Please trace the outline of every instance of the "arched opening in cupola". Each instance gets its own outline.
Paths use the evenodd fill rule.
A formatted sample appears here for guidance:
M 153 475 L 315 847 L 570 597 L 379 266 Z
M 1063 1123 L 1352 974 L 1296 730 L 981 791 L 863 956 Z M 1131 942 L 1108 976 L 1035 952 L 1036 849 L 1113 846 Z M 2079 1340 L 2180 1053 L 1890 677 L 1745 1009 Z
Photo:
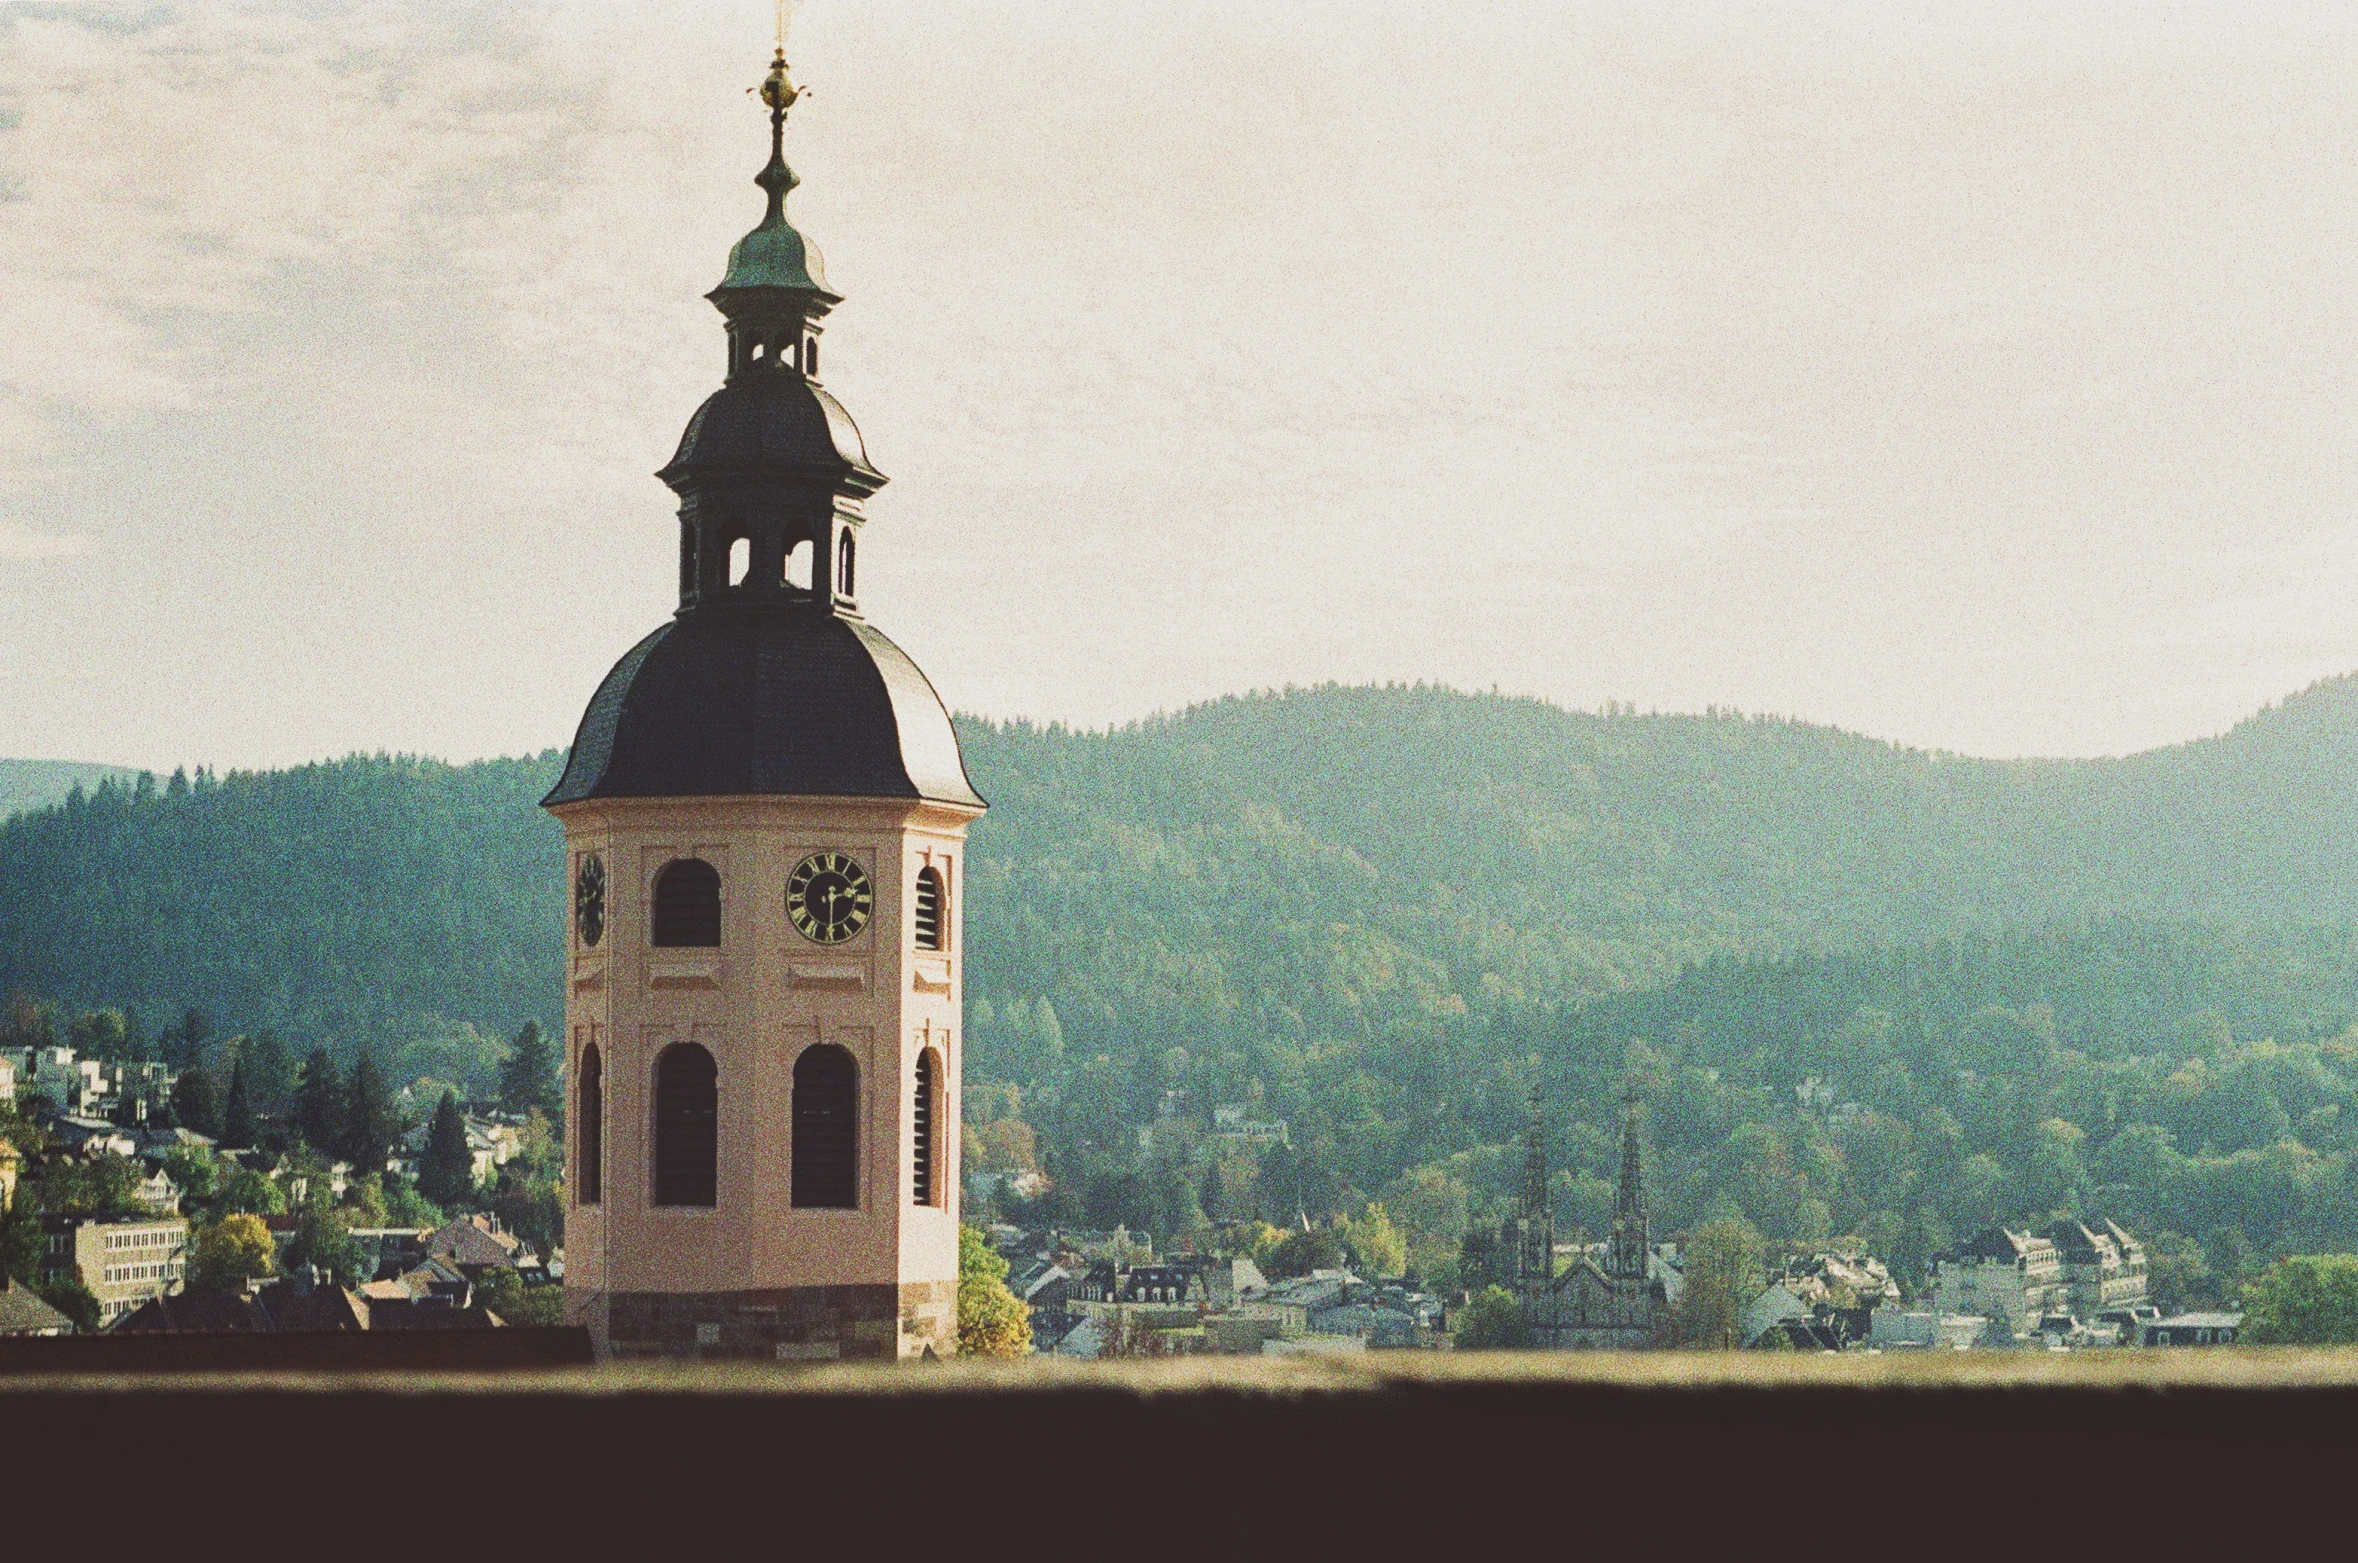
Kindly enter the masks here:
M 795 543 L 786 555 L 783 574 L 784 584 L 790 588 L 806 592 L 811 589 L 814 546 L 808 538 Z
M 751 544 L 749 539 L 740 536 L 731 543 L 729 563 L 729 584 L 733 587 L 743 584 L 750 568 Z
M 856 546 L 854 534 L 848 530 L 843 533 L 839 544 L 838 577 L 840 595 L 846 598 L 855 597 Z

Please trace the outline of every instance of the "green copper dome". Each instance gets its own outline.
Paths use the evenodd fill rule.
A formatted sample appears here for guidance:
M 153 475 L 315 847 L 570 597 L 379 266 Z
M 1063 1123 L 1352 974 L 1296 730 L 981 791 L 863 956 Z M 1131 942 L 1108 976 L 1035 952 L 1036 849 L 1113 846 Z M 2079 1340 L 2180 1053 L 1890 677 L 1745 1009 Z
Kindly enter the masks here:
M 762 288 L 786 289 L 838 298 L 827 286 L 818 250 L 786 220 L 784 196 L 798 181 L 781 157 L 775 154 L 756 181 L 769 192 L 769 208 L 760 224 L 738 241 L 731 251 L 727 273 L 715 294 Z
M 788 290 L 818 296 L 831 303 L 841 301 L 826 285 L 821 258 L 816 248 L 790 224 L 785 214 L 785 197 L 800 182 L 783 158 L 782 139 L 785 114 L 798 95 L 786 76 L 782 51 L 760 93 L 771 110 L 772 134 L 771 158 L 754 181 L 767 193 L 768 205 L 763 220 L 732 247 L 727 274 L 709 297 L 719 304 L 725 296 L 760 289 Z

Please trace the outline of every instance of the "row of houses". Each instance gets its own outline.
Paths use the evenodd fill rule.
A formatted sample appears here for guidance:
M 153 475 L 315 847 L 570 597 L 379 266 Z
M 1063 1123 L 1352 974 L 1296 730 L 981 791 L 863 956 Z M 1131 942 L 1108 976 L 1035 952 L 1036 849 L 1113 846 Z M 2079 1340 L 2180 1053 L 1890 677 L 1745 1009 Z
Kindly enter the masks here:
M 2035 1347 L 2066 1350 L 2122 1345 L 2178 1346 L 2230 1344 L 2240 1332 L 2241 1314 L 2222 1312 L 2164 1316 L 2150 1299 L 2147 1255 L 2142 1244 L 2116 1222 L 2102 1216 L 2065 1218 L 2036 1230 L 1991 1226 L 1929 1261 L 1927 1295 L 1914 1307 L 1905 1306 L 1887 1267 L 1870 1256 L 1826 1252 L 1790 1261 L 1744 1309 L 1740 1331 L 1746 1345 L 1825 1350 L 1895 1350 Z
M 1428 1348 L 1441 1343 L 1444 1318 L 1441 1299 L 1399 1281 L 1365 1280 L 1345 1269 L 1321 1269 L 1306 1276 L 1270 1281 L 1251 1259 L 1198 1255 L 1154 1256 L 1141 1237 L 1128 1233 L 1024 1232 L 1005 1226 L 993 1229 L 993 1240 L 1010 1260 L 1009 1284 L 1030 1311 L 1035 1349 L 1042 1353 L 1082 1359 L 1129 1355 L 1251 1355 Z

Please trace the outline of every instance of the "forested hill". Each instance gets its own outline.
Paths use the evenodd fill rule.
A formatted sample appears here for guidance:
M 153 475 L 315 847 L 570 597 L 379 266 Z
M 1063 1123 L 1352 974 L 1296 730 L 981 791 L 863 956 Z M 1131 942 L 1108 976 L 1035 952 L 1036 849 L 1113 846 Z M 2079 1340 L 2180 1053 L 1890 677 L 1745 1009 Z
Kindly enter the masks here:
M 109 780 L 119 785 L 135 785 L 136 772 L 118 767 L 89 763 L 12 759 L 0 759 L 0 821 L 19 813 L 63 802 L 77 785 L 90 790 Z
M 1107 733 L 965 721 L 970 768 L 995 808 L 975 832 L 970 995 L 1055 998 L 1064 1026 L 1132 1038 L 1156 1030 L 1366 1027 L 1383 1019 L 1650 986 L 1705 956 L 1841 948 L 2027 923 L 2129 917 L 2282 925 L 2358 923 L 2358 679 L 2319 684 L 2220 737 L 2112 762 L 1992 762 L 1907 750 L 1818 726 L 1734 716 L 1597 715 L 1434 688 L 1330 688 L 1228 699 Z M 556 828 L 535 807 L 562 759 L 556 754 L 462 766 L 380 757 L 209 779 L 186 791 L 113 788 L 0 825 L 0 987 L 167 1012 L 194 1003 L 226 1024 L 362 1037 L 422 1013 L 504 1029 L 559 1009 L 560 858 Z

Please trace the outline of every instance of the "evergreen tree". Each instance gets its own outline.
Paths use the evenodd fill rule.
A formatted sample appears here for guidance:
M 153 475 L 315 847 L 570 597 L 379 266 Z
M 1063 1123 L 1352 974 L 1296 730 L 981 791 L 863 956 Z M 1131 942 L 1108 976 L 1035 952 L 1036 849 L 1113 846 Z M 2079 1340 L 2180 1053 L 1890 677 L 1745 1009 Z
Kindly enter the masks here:
M 536 1109 L 555 1120 L 560 1110 L 556 1078 L 554 1051 L 536 1022 L 527 1020 L 517 1035 L 512 1052 L 502 1067 L 499 1088 L 500 1105 L 504 1111 L 522 1116 Z
M 200 1063 L 205 1045 L 214 1037 L 214 1029 L 207 1017 L 194 1007 L 188 1007 L 175 1027 L 168 1027 L 159 1040 L 164 1061 L 176 1069 L 187 1069 Z
M 222 1130 L 220 1092 L 211 1075 L 202 1068 L 190 1067 L 181 1072 L 173 1088 L 171 1104 L 177 1123 L 182 1127 L 207 1136 L 218 1137 Z
M 329 1149 L 342 1143 L 345 1095 L 335 1067 L 325 1048 L 317 1048 L 308 1056 L 295 1092 L 294 1111 L 296 1131 L 304 1143 L 320 1149 Z
M 259 1115 L 277 1115 L 287 1111 L 295 1082 L 295 1064 L 285 1044 L 273 1031 L 264 1030 L 252 1038 L 241 1056 L 247 1075 L 247 1084 L 254 1110 Z
M 224 1146 L 235 1149 L 249 1148 L 254 1144 L 256 1136 L 255 1116 L 250 1101 L 245 1064 L 242 1059 L 233 1068 L 229 1089 L 223 1110 L 221 1141 Z
M 370 1052 L 363 1050 L 354 1068 L 349 1087 L 343 1124 L 344 1138 L 339 1150 L 357 1169 L 380 1170 L 388 1148 L 399 1134 L 399 1120 L 389 1093 Z
M 427 1198 L 447 1208 L 469 1198 L 473 1192 L 473 1166 L 466 1136 L 465 1122 L 454 1093 L 446 1091 L 431 1119 L 427 1141 L 420 1164 L 419 1191 Z

